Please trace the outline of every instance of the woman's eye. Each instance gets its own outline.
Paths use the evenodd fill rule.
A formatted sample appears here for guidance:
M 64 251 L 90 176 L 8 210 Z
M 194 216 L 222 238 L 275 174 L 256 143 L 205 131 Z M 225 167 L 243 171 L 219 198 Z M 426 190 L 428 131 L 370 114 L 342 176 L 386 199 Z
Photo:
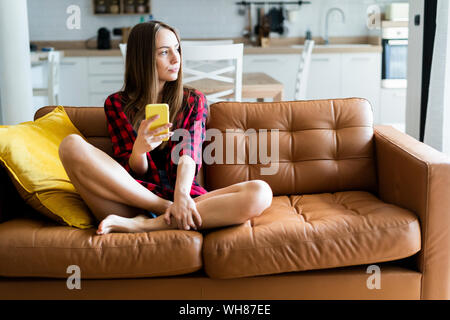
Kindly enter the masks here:
M 167 50 L 161 51 L 160 55 L 161 54 L 162 55 L 167 55 L 168 51 Z

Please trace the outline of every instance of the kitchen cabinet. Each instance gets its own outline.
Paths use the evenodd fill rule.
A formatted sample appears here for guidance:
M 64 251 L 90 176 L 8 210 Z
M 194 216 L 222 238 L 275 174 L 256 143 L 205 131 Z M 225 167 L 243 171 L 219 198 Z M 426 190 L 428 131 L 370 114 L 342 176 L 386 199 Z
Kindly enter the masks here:
M 374 122 L 379 124 L 380 118 L 379 102 L 380 98 L 381 64 L 381 53 L 377 52 L 375 53 L 313 53 L 312 57 L 308 79 L 307 94 L 307 99 L 324 99 L 354 97 L 361 97 L 367 99 L 372 105 L 374 112 Z M 300 54 L 246 54 L 243 59 L 243 72 L 264 72 L 284 84 L 284 93 L 283 100 L 289 101 L 294 99 L 296 77 L 300 61 Z
M 88 91 L 88 80 L 87 57 L 65 57 L 61 60 L 60 67 L 60 104 L 66 106 L 89 106 Z
M 307 99 L 323 99 L 338 98 L 359 97 L 367 99 L 370 103 L 373 109 L 374 123 L 379 123 L 380 119 L 380 110 L 379 106 L 380 102 L 381 62 L 381 53 L 332 53 L 328 54 L 312 54 L 307 91 Z
M 300 61 L 300 55 L 294 54 L 249 54 L 243 56 L 243 72 L 263 72 L 275 79 L 283 84 L 284 88 L 283 100 L 293 100 L 295 91 L 295 83 Z
M 341 56 L 338 54 L 312 54 L 310 68 L 308 78 L 308 83 L 306 93 L 306 97 L 308 100 L 315 99 L 322 99 L 341 98 L 341 71 L 342 73 Z
M 361 97 L 367 99 L 370 103 L 373 109 L 374 117 L 374 123 L 380 123 L 380 108 L 379 108 L 381 72 L 381 56 L 377 53 L 353 53 L 349 54 L 342 54 L 342 73 L 341 80 L 342 88 L 341 97 Z
M 121 57 L 89 57 L 88 60 L 89 104 L 92 106 L 103 106 L 106 98 L 111 94 L 118 91 L 122 88 L 123 84 L 125 68 L 123 58 Z
M 398 89 L 382 88 L 380 97 L 381 115 L 380 123 L 391 125 L 400 130 L 404 132 L 405 128 L 406 114 L 406 97 L 407 89 Z
M 122 57 L 64 57 L 61 63 L 60 82 L 60 104 L 67 106 L 99 106 L 103 107 L 106 97 L 122 88 L 124 75 L 124 65 Z

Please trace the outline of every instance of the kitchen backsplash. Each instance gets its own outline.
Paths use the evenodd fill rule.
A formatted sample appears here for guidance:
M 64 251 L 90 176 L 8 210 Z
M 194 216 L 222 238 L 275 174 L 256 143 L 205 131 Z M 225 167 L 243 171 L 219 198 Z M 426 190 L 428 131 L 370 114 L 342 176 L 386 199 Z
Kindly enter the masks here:
M 140 21 L 141 16 L 99 16 L 93 14 L 93 0 L 27 0 L 30 36 L 30 41 L 56 41 L 85 40 L 97 35 L 97 30 L 103 26 L 111 30 L 117 27 L 131 27 Z M 239 15 L 239 6 L 235 4 L 238 0 L 152 0 L 152 14 L 154 19 L 163 21 L 177 28 L 183 38 L 230 38 L 241 37 L 243 32 L 247 25 L 247 15 Z M 313 37 L 323 36 L 326 12 L 329 8 L 336 7 L 341 8 L 345 14 L 345 24 L 341 23 L 340 17 L 332 16 L 330 20 L 331 25 L 329 36 L 354 36 L 373 35 L 375 31 L 370 31 L 366 24 L 366 11 L 369 6 L 375 4 L 383 11 L 386 4 L 393 2 L 408 2 L 404 0 L 310 0 L 311 4 L 302 5 L 298 11 L 290 14 L 292 21 L 286 21 L 287 32 L 283 36 L 294 37 L 303 37 L 309 28 Z M 81 10 L 80 29 L 69 30 L 66 26 L 66 21 L 70 14 L 65 12 L 70 5 L 78 5 Z M 298 9 L 298 5 L 285 5 L 286 10 Z M 256 12 L 253 12 L 253 22 L 256 18 Z M 148 20 L 149 16 L 144 16 L 144 20 Z M 271 8 L 266 6 L 266 10 Z

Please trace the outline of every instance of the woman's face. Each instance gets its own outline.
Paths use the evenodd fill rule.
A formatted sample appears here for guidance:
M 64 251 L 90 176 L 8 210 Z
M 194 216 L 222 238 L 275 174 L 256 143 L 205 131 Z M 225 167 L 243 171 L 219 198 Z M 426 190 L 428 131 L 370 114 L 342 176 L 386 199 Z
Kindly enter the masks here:
M 158 75 L 160 82 L 171 81 L 177 80 L 178 76 L 178 72 L 180 68 L 180 64 L 179 43 L 176 36 L 172 31 L 165 28 L 161 28 L 156 34 L 156 64 Z

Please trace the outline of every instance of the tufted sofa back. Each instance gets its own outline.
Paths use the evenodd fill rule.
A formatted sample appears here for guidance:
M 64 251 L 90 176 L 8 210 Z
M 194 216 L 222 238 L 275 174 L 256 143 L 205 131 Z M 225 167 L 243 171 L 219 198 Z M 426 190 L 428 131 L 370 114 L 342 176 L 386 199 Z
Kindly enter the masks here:
M 367 100 L 356 98 L 343 99 L 263 103 L 250 103 L 220 102 L 210 106 L 207 127 L 207 142 L 204 148 L 204 162 L 208 161 L 209 153 L 213 153 L 214 163 L 205 164 L 205 178 L 207 189 L 212 190 L 243 181 L 254 179 L 263 179 L 271 185 L 274 195 L 297 194 L 304 194 L 350 190 L 363 190 L 376 192 L 377 186 L 374 153 L 372 108 Z M 218 143 L 220 136 L 219 132 L 223 134 L 222 145 Z M 218 160 L 217 154 L 223 158 L 222 164 Z
M 372 110 L 370 105 L 365 99 L 352 98 L 344 99 L 265 103 L 218 102 L 210 106 L 207 124 L 207 140 L 204 145 L 203 152 L 204 169 L 196 179 L 210 191 L 243 181 L 254 179 L 263 179 L 271 185 L 274 195 L 297 194 L 304 194 L 350 190 L 364 190 L 376 192 L 377 187 L 374 155 Z M 74 124 L 87 139 L 91 143 L 112 156 L 112 148 L 103 107 L 64 107 Z M 39 109 L 35 115 L 36 119 L 55 109 L 51 106 Z

